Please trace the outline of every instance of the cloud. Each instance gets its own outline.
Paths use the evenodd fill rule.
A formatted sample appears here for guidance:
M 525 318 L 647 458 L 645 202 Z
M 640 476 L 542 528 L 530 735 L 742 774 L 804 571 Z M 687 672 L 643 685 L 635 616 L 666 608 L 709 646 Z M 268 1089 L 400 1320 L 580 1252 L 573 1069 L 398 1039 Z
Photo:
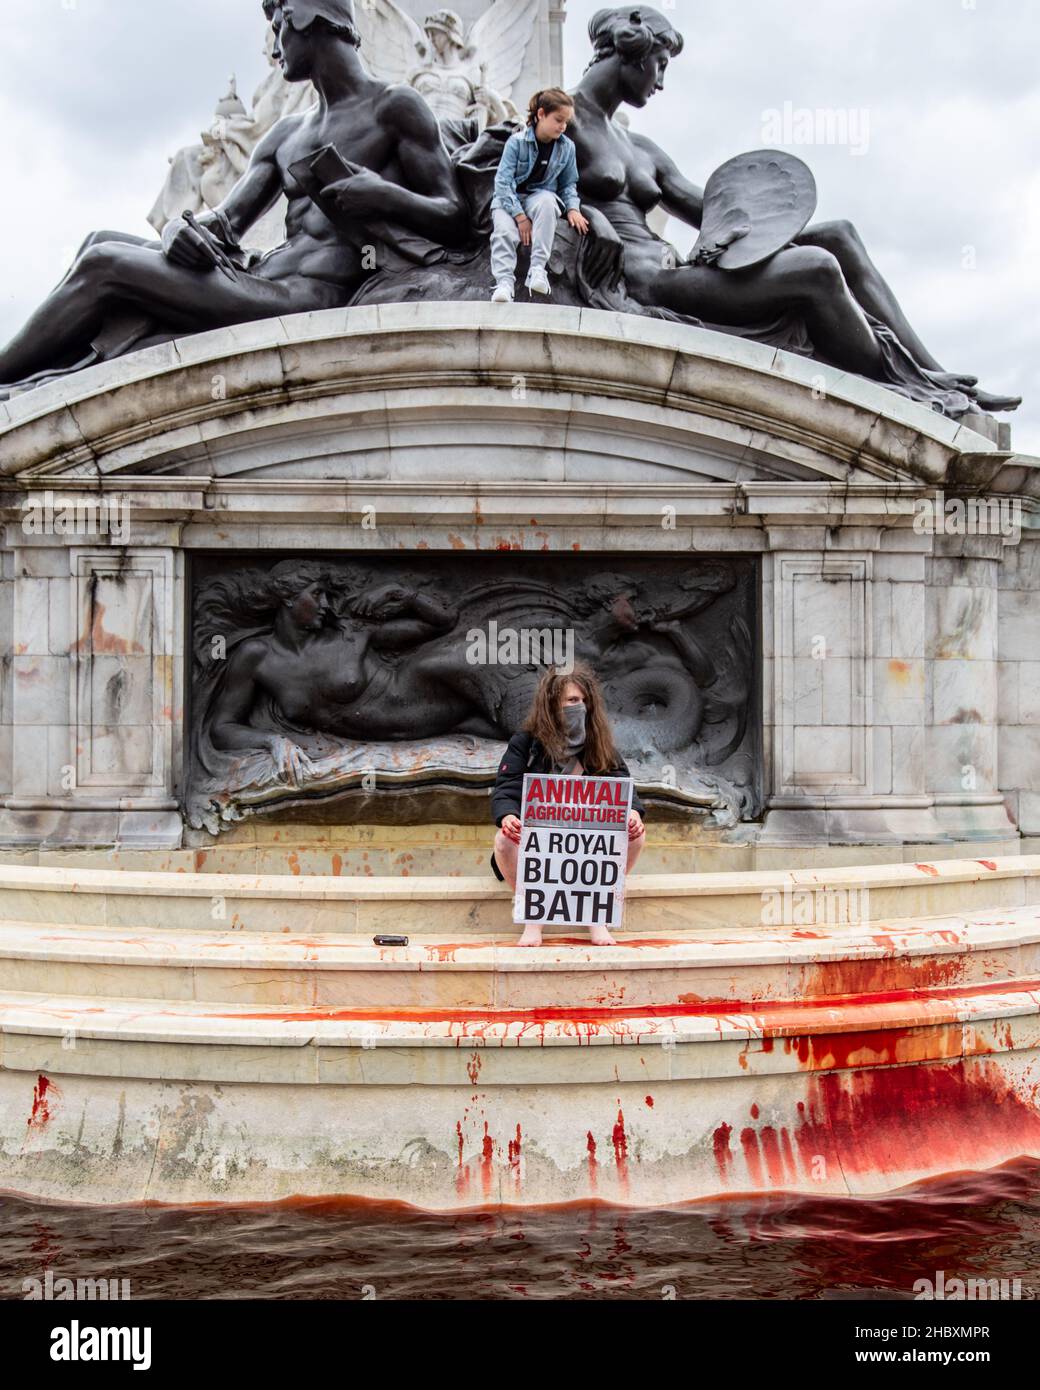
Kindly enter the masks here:
M 1010 419 L 1016 449 L 1040 455 L 1040 336 L 1034 306 L 1040 292 L 1040 180 L 1035 153 L 1040 135 L 1040 83 L 1035 60 L 1040 42 L 1040 6 L 1024 0 L 778 0 L 674 0 L 674 5 L 657 4 L 685 37 L 684 52 L 669 65 L 664 91 L 631 117 L 632 126 L 665 147 L 691 181 L 703 185 L 713 168 L 735 153 L 767 144 L 764 112 L 792 107 L 866 115 L 869 138 L 863 155 L 838 145 L 790 145 L 814 170 L 819 190 L 818 217 L 851 219 L 923 340 L 945 366 L 975 373 L 989 389 L 1022 394 L 1026 402 Z M 573 86 L 588 60 L 587 24 L 598 3 L 570 0 L 565 35 L 566 81 Z M 694 236 L 672 220 L 669 231 L 684 252 Z
M 1040 6 L 1029 0 L 700 0 L 658 2 L 686 38 L 686 48 L 670 66 L 664 90 L 631 123 L 666 148 L 691 180 L 700 184 L 725 157 L 764 144 L 765 112 L 790 106 L 867 112 L 869 137 L 864 154 L 827 144 L 792 147 L 814 168 L 820 192 L 819 216 L 851 218 L 921 336 L 945 365 L 977 373 L 989 388 L 1023 393 L 1027 403 L 1010 419 L 1017 449 L 1040 454 L 1040 355 L 1035 307 L 1040 287 L 1040 182 L 1035 158 L 1040 121 Z M 99 226 L 151 235 L 145 219 L 165 175 L 166 159 L 207 125 L 232 71 L 247 98 L 265 73 L 261 0 L 0 0 L 5 46 L 5 75 L 0 100 L 7 215 L 0 223 L 0 338 L 10 336 L 63 272 L 77 244 Z M 598 0 L 569 0 L 565 30 L 565 79 L 572 86 L 588 60 L 587 26 Z M 695 234 L 671 223 L 680 250 L 688 250 Z

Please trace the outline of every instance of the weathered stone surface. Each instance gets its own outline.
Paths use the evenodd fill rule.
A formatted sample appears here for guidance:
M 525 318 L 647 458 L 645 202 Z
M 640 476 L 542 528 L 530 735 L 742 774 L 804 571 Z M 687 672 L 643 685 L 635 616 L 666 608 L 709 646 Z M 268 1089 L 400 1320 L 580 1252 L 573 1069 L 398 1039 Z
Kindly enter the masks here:
M 429 553 L 568 558 L 599 554 L 607 571 L 623 571 L 633 558 L 744 557 L 761 566 L 757 636 L 767 844 L 849 837 L 891 845 L 896 836 L 930 843 L 961 835 L 989 844 L 1012 831 L 998 805 L 1002 792 L 1012 815 L 1033 814 L 1029 747 L 1035 533 L 1025 517 L 1019 545 L 1000 536 L 936 534 L 918 525 L 921 506 L 982 457 L 1028 488 L 1034 465 L 1019 458 L 1010 473 L 996 445 L 933 414 L 840 374 L 816 400 L 812 374 L 773 349 L 677 324 L 553 306 L 458 303 L 329 311 L 217 331 L 127 357 L 7 403 L 0 442 L 14 489 L 8 496 L 0 620 L 6 602 L 11 653 L 0 684 L 0 775 L 20 800 L 0 815 L 7 843 L 91 843 L 107 824 L 175 851 L 183 834 L 169 820 L 184 796 L 187 557 L 205 551 L 238 556 L 348 553 L 376 566 Z M 127 499 L 125 549 L 114 538 L 27 534 L 23 505 L 48 487 Z M 463 812 L 443 801 L 402 802 L 398 821 Z M 358 798 L 351 814 L 371 816 L 371 799 Z
M 786 872 L 633 878 L 633 916 L 619 945 L 601 948 L 550 940 L 541 952 L 519 949 L 471 909 L 462 940 L 445 905 L 506 907 L 505 892 L 484 882 L 248 878 L 94 870 L 0 869 L 0 948 L 6 988 L 0 996 L 0 1157 L 9 1191 L 82 1203 L 244 1201 L 304 1195 L 384 1197 L 436 1208 L 602 1198 L 642 1206 L 743 1192 L 883 1193 L 952 1168 L 986 1168 L 1038 1150 L 1040 1128 L 1033 1083 L 1040 1056 L 1038 857 Z M 421 927 L 408 947 L 373 947 L 370 925 L 393 913 Z M 845 1126 L 824 1123 L 836 1107 L 858 1119 L 844 1148 Z M 237 914 L 217 921 L 207 912 L 217 900 Z M 968 1103 L 979 1124 L 950 1123 Z M 772 1141 L 786 1129 L 791 1154 Z

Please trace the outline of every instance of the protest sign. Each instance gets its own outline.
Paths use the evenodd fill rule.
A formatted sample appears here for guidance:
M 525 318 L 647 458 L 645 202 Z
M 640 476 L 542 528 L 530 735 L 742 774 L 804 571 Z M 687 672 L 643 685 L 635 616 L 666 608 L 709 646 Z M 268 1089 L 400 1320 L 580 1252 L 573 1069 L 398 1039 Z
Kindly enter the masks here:
M 607 928 L 621 926 L 628 845 L 627 825 L 631 807 L 633 784 L 631 778 L 536 774 L 525 774 L 521 810 L 521 837 L 513 915 L 515 924 L 534 923 L 550 927 L 603 925 Z

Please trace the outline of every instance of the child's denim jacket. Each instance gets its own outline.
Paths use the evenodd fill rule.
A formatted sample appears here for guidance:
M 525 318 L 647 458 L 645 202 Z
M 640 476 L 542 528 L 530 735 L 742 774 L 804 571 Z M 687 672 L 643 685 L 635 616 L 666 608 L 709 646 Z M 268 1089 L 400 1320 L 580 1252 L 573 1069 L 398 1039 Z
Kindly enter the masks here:
M 535 165 L 538 151 L 537 140 L 533 127 L 511 135 L 504 147 L 495 180 L 495 190 L 491 205 L 492 209 L 502 209 L 515 217 L 525 211 L 516 190 L 528 177 Z M 526 191 L 531 193 L 544 190 L 553 192 L 564 211 L 579 209 L 577 157 L 574 142 L 565 134 L 556 139 L 543 180 Z

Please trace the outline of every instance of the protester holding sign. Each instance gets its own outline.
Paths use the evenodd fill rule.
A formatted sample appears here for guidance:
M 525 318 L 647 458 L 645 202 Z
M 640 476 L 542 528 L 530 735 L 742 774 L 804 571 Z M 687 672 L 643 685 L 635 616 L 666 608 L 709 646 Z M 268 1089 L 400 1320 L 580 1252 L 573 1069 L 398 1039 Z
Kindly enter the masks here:
M 492 815 L 498 828 L 491 865 L 498 878 L 507 882 L 515 892 L 521 828 L 520 818 L 525 774 L 558 773 L 596 777 L 630 778 L 631 774 L 616 749 L 599 682 L 590 668 L 578 663 L 568 674 L 550 668 L 541 679 L 523 730 L 512 737 L 501 761 L 492 798 Z M 631 807 L 627 820 L 627 872 L 634 866 L 645 842 L 642 804 L 633 789 Z M 518 944 L 533 947 L 541 944 L 541 923 L 527 923 Z M 597 923 L 588 927 L 592 944 L 615 944 L 607 926 Z
M 593 777 L 583 774 L 527 773 L 524 778 L 519 852 L 513 910 L 513 921 L 530 929 L 547 925 L 564 931 L 587 926 L 599 940 L 608 940 L 609 929 L 622 924 L 629 847 L 628 822 L 631 813 L 632 779 L 624 777 Z

